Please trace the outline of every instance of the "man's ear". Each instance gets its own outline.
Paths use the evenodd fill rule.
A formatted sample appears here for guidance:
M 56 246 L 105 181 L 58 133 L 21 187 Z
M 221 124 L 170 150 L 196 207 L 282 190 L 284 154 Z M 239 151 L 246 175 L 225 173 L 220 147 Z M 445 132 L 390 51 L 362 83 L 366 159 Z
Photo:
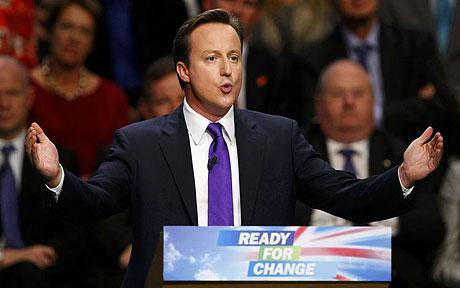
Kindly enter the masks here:
M 185 63 L 181 62 L 178 62 L 176 65 L 176 71 L 179 76 L 183 82 L 188 83 L 190 83 L 189 71 Z

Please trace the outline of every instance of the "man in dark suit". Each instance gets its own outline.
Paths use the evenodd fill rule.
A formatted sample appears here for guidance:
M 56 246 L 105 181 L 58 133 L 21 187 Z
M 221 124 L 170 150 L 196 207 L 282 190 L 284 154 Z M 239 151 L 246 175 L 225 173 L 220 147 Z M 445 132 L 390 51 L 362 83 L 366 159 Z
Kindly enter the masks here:
M 360 65 L 349 60 L 338 60 L 329 65 L 320 77 L 318 89 L 315 95 L 315 109 L 318 121 L 312 125 L 304 133 L 316 151 L 336 169 L 350 170 L 360 179 L 386 171 L 403 159 L 404 147 L 401 142 L 380 129 L 376 128 L 373 119 L 373 98 L 371 85 L 366 72 Z M 444 228 L 437 199 L 442 170 L 438 168 L 436 172 L 424 179 L 418 192 L 417 209 L 399 217 L 369 224 L 391 226 L 393 231 L 393 255 L 392 259 L 393 267 L 392 287 L 433 287 L 429 276 L 434 254 L 442 240 Z M 313 210 L 306 208 L 307 216 L 303 224 L 323 226 L 336 225 L 352 225 L 360 223 L 351 223 L 343 219 L 318 210 Z
M 53 210 L 71 222 L 84 222 L 113 214 L 130 205 L 133 215 L 133 250 L 123 285 L 131 287 L 143 287 L 162 226 L 167 225 L 289 225 L 294 217 L 295 197 L 315 208 L 319 208 L 357 222 L 368 222 L 393 217 L 409 210 L 414 200 L 414 183 L 428 175 L 437 167 L 442 154 L 443 138 L 438 132 L 430 139 L 434 129 L 429 128 L 407 148 L 403 164 L 379 175 L 359 181 L 350 174 L 332 169 L 309 145 L 293 120 L 232 107 L 241 87 L 241 68 L 242 29 L 237 20 L 224 10 L 210 10 L 186 21 L 177 34 L 174 44 L 176 71 L 186 96 L 184 104 L 169 115 L 130 125 L 116 133 L 111 154 L 87 183 L 82 181 L 60 166 L 57 151 L 38 124 L 34 122 L 28 131 L 26 148 L 36 168 L 41 172 L 52 191 L 51 196 L 58 199 Z
M 66 287 L 81 276 L 77 271 L 82 270 L 78 261 L 81 255 L 82 234 L 60 223 L 47 208 L 46 189 L 43 185 L 43 180 L 41 176 L 33 167 L 25 155 L 24 143 L 26 134 L 27 116 L 33 100 L 33 96 L 28 81 L 28 72 L 19 62 L 8 56 L 0 56 L 0 147 L 3 153 L 0 157 L 2 165 L 1 175 L 0 208 L 0 233 L 6 241 L 3 259 L 0 259 L 0 282 L 2 287 Z M 77 158 L 60 150 L 61 160 L 69 169 L 74 170 Z M 14 188 L 10 190 L 5 185 L 12 182 Z M 10 171 L 14 177 L 6 177 Z M 7 195 L 14 197 L 10 199 Z
M 456 112 L 456 103 L 451 93 L 446 87 L 440 62 L 437 56 L 434 40 L 426 33 L 389 26 L 378 19 L 378 0 L 357 1 L 353 0 L 335 0 L 335 5 L 341 17 L 341 22 L 333 33 L 323 41 L 306 49 L 303 58 L 303 76 L 304 89 L 303 107 L 307 117 L 313 117 L 313 96 L 319 74 L 325 67 L 336 59 L 349 58 L 361 63 L 366 67 L 372 81 L 375 100 L 374 109 L 374 116 L 377 125 L 400 138 L 409 141 L 429 124 L 444 132 L 450 131 L 452 120 Z

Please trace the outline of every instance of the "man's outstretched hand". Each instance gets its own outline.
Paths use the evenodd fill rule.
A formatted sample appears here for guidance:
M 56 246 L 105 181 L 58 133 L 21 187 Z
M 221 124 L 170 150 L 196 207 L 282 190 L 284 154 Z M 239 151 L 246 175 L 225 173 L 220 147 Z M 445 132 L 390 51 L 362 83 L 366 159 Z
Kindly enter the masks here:
M 41 127 L 36 123 L 32 123 L 28 130 L 25 143 L 26 151 L 32 164 L 45 179 L 49 187 L 57 187 L 61 178 L 61 171 L 59 163 L 59 157 L 58 152 L 55 146 L 45 134 Z
M 411 187 L 415 182 L 424 178 L 427 176 L 437 168 L 441 160 L 443 151 L 443 138 L 439 132 L 438 132 L 430 139 L 433 133 L 433 127 L 428 127 L 421 136 L 414 140 L 408 147 L 404 153 L 404 158 L 403 162 L 399 168 L 400 179 L 404 187 Z

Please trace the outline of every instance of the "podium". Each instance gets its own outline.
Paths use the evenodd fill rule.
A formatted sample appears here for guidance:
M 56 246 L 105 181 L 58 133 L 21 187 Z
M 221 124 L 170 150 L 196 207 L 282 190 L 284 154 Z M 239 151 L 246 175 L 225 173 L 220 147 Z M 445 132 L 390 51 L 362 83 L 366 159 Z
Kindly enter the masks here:
M 327 288 L 331 287 L 360 288 L 379 288 L 388 287 L 391 276 L 391 229 L 384 227 L 293 227 L 215 227 L 167 226 L 160 238 L 144 288 L 165 287 L 172 288 L 209 287 L 304 287 Z

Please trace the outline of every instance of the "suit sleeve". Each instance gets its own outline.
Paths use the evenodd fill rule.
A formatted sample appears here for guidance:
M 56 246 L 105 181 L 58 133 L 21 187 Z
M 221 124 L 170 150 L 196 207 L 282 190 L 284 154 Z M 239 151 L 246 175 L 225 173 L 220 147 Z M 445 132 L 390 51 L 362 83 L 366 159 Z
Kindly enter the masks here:
M 120 129 L 115 134 L 114 141 L 110 155 L 100 166 L 93 176 L 86 183 L 67 170 L 65 171 L 65 175 L 62 192 L 57 203 L 53 206 L 56 213 L 71 223 L 79 224 L 108 217 L 121 211 L 129 206 L 130 202 L 130 193 L 132 189 L 133 175 L 135 175 L 136 165 L 131 153 L 128 140 Z
M 319 209 L 354 222 L 364 223 L 382 220 L 400 215 L 413 207 L 415 190 L 405 200 L 403 195 L 397 174 L 397 166 L 385 172 L 359 181 L 351 173 L 335 170 L 317 154 L 306 140 L 295 123 L 292 123 L 292 148 L 297 187 L 297 198 L 314 209 Z

